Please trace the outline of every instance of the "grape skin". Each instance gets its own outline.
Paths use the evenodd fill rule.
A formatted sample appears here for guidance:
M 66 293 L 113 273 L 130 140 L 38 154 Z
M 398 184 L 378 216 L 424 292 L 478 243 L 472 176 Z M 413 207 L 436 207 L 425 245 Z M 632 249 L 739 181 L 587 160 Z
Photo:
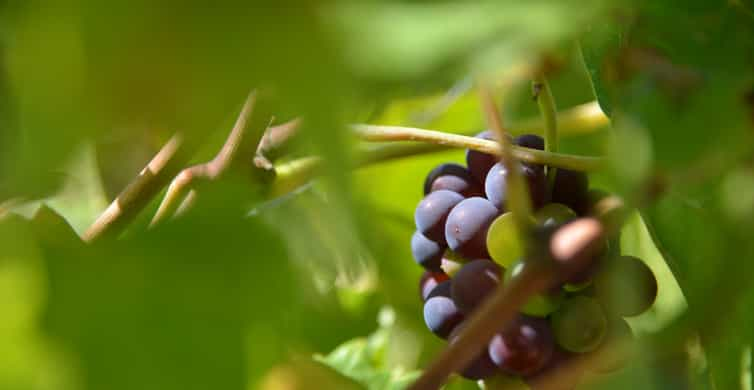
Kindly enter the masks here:
M 575 171 L 559 168 L 556 172 L 555 178 L 552 189 L 551 202 L 560 203 L 565 205 L 576 211 L 582 212 L 589 207 L 588 185 L 588 178 L 584 172 Z
M 574 219 L 578 218 L 576 213 L 565 205 L 557 203 L 549 203 L 537 211 L 535 215 L 535 218 L 538 224 L 545 227 L 552 226 L 558 226 Z
M 467 149 L 466 154 L 466 159 L 468 170 L 480 183 L 484 183 L 488 172 L 493 165 L 497 162 L 497 157 L 493 155 L 480 152 L 475 150 Z M 494 134 L 490 131 L 483 131 L 474 137 L 489 140 L 494 140 Z
M 426 301 L 430 293 L 441 283 L 445 281 L 449 280 L 449 276 L 443 272 L 439 272 L 425 271 L 422 275 L 420 279 L 419 286 L 419 293 L 422 301 Z
M 546 320 L 523 316 L 519 316 L 502 331 L 496 334 L 490 342 L 488 350 L 492 361 L 499 367 L 510 374 L 526 376 L 534 374 L 542 369 L 552 357 L 554 349 L 554 341 Z
M 519 311 L 524 314 L 535 317 L 545 317 L 551 313 L 558 309 L 564 298 L 564 292 L 558 287 L 551 290 L 529 296 L 527 302 L 521 307 Z M 520 261 L 506 269 L 504 276 L 504 284 L 509 283 L 520 275 L 524 270 L 527 265 L 526 261 Z
M 451 284 L 452 280 L 448 280 L 441 283 L 430 292 L 424 305 L 423 312 L 425 323 L 430 330 L 439 337 L 446 339 L 452 330 L 464 320 L 463 314 L 458 310 L 450 296 Z
M 506 181 L 507 171 L 503 164 L 497 163 L 490 170 L 485 181 L 485 193 L 487 197 L 493 205 L 502 211 L 506 211 L 507 191 L 507 185 Z M 541 166 L 537 166 L 521 164 L 521 172 L 527 184 L 530 199 L 532 206 L 535 210 L 539 208 L 545 204 L 547 192 L 547 185 L 544 170 Z
M 455 192 L 446 190 L 440 190 L 429 193 L 423 200 L 419 202 L 415 212 L 415 221 L 417 229 L 426 237 L 438 243 L 445 244 L 445 227 L 446 221 L 451 210 L 464 199 L 463 196 Z
M 607 328 L 607 320 L 601 307 L 595 299 L 584 296 L 574 296 L 564 302 L 558 310 L 552 315 L 551 324 L 555 339 L 560 346 L 569 351 L 579 353 L 589 352 L 597 348 L 604 338 Z
M 459 202 L 448 215 L 445 227 L 445 238 L 450 249 L 467 258 L 476 259 L 489 259 L 486 243 L 487 231 L 490 225 L 499 213 L 497 208 L 486 199 L 479 197 L 472 197 Z
M 466 168 L 458 164 L 452 163 L 445 163 L 436 167 L 427 175 L 424 185 L 424 196 L 436 190 L 448 190 L 459 193 L 465 197 L 477 196 L 482 193 L 480 184 L 478 182 Z
M 455 275 L 451 291 L 451 296 L 455 304 L 463 313 L 468 314 L 484 301 L 496 287 L 500 284 L 502 270 L 500 266 L 493 262 L 488 260 L 474 260 L 464 265 L 459 272 Z
M 545 146 L 545 142 L 543 138 L 537 135 L 531 134 L 525 134 L 517 137 L 513 140 L 513 144 L 520 146 L 533 149 L 544 150 Z
M 418 264 L 427 270 L 434 271 L 441 271 L 441 261 L 446 248 L 445 246 L 429 239 L 419 232 L 417 231 L 412 235 L 411 242 L 411 249 L 413 257 Z
M 597 298 L 607 309 L 616 314 L 625 317 L 629 317 L 641 314 L 654 304 L 658 289 L 657 282 L 651 269 L 641 260 L 632 256 L 619 256 L 609 260 L 602 271 L 595 278 L 594 282 Z
M 523 256 L 524 252 L 523 244 L 513 217 L 512 213 L 508 212 L 497 217 L 490 226 L 487 235 L 487 248 L 492 260 L 496 261 L 497 263 L 506 268 L 510 267 L 514 263 Z

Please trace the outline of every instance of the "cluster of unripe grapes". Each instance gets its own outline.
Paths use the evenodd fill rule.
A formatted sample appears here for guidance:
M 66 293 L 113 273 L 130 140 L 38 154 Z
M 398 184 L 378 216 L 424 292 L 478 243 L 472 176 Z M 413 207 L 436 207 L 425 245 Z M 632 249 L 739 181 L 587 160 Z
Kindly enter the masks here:
M 411 240 L 411 249 L 416 262 L 426 269 L 420 280 L 420 294 L 424 304 L 423 312 L 426 325 L 436 335 L 453 343 L 468 316 L 497 288 L 516 279 L 533 263 L 548 259 L 554 266 L 542 268 L 552 272 L 554 281 L 546 291 L 531 296 L 519 310 L 517 318 L 501 328 L 473 363 L 459 373 L 466 378 L 476 380 L 497 376 L 516 377 L 529 382 L 578 354 L 598 353 L 616 342 L 631 338 L 631 331 L 624 318 L 639 315 L 653 304 L 657 291 L 657 282 L 651 270 L 638 258 L 619 255 L 617 237 L 606 237 L 588 253 L 558 261 L 552 249 L 569 245 L 569 237 L 557 233 L 566 227 L 586 227 L 598 220 L 590 217 L 593 205 L 607 194 L 590 189 L 585 173 L 557 168 L 552 183 L 548 183 L 546 166 L 521 163 L 521 173 L 525 180 L 533 210 L 533 233 L 523 241 L 506 206 L 506 168 L 492 155 L 468 149 L 466 156 L 467 166 L 451 163 L 441 164 L 429 173 L 424 183 L 424 197 L 415 210 L 416 231 Z M 514 145 L 544 150 L 544 139 L 535 135 L 524 135 L 511 140 Z M 606 372 L 620 368 L 622 360 L 612 353 L 613 358 L 601 358 L 591 370 Z M 492 139 L 491 132 L 483 132 L 476 137 Z

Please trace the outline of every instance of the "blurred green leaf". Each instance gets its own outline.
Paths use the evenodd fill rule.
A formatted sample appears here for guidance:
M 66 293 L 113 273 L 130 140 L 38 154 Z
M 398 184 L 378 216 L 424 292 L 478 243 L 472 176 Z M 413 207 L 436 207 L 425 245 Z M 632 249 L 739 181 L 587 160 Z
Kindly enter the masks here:
M 381 78 L 414 78 L 428 72 L 438 70 L 464 56 L 475 67 L 487 70 L 504 68 L 525 59 L 529 58 L 578 32 L 602 10 L 602 1 L 579 2 L 579 7 L 574 7 L 575 3 L 551 1 L 530 1 L 525 3 L 514 1 L 476 1 L 460 3 L 400 3 L 396 2 L 342 3 L 334 10 L 336 33 L 345 40 L 345 57 L 357 74 Z
M 349 341 L 339 346 L 329 354 L 325 356 L 316 356 L 315 359 L 333 368 L 342 374 L 359 382 L 369 389 L 392 390 L 404 389 L 418 377 L 419 372 L 415 371 L 406 372 L 401 369 L 391 369 L 385 365 L 385 357 L 392 332 L 395 313 L 391 309 L 387 308 L 380 313 L 380 328 L 367 337 Z

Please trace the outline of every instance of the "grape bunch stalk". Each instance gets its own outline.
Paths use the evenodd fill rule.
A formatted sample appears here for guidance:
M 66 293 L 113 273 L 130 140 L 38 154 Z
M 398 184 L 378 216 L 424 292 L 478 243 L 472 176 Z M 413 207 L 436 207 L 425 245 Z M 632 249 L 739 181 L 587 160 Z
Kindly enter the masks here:
M 595 354 L 632 338 L 631 330 L 624 318 L 638 315 L 651 308 L 657 293 L 657 281 L 648 266 L 638 258 L 621 255 L 618 237 L 608 237 L 576 255 L 569 254 L 571 240 L 567 232 L 588 229 L 595 223 L 594 206 L 609 194 L 590 188 L 588 177 L 582 172 L 527 163 L 520 164 L 520 172 L 526 184 L 533 211 L 531 232 L 520 232 L 507 205 L 507 169 L 492 155 L 473 150 L 466 150 L 466 166 L 453 163 L 441 164 L 428 173 L 423 185 L 424 197 L 415 210 L 416 231 L 411 238 L 412 254 L 417 263 L 425 269 L 419 284 L 424 320 L 430 331 L 450 343 L 454 343 L 466 320 L 495 290 L 518 279 L 529 268 L 552 273 L 554 282 L 545 291 L 529 296 L 514 320 L 502 325 L 487 345 L 469 365 L 458 373 L 465 378 L 487 382 L 527 383 L 534 388 L 538 378 L 582 354 Z M 588 367 L 591 372 L 609 372 L 621 368 L 626 354 L 613 354 Z M 511 143 L 526 148 L 544 150 L 544 140 L 536 135 L 526 134 L 513 139 Z M 579 371 L 571 384 L 562 384 L 562 388 L 571 388 L 577 384 L 583 373 Z M 489 131 L 478 134 L 478 138 L 493 140 L 493 135 Z

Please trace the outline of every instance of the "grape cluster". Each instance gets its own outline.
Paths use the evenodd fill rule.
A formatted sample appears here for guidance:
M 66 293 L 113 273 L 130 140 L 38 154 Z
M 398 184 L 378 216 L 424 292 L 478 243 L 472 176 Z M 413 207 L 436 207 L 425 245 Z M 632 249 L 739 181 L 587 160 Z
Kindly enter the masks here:
M 657 291 L 657 282 L 651 270 L 638 258 L 619 255 L 617 238 L 601 241 L 582 253 L 563 255 L 568 252 L 570 240 L 563 227 L 570 226 L 572 230 L 586 229 L 597 220 L 589 217 L 592 206 L 607 194 L 590 188 L 585 173 L 557 168 L 552 185 L 548 186 L 546 165 L 520 164 L 534 212 L 535 232 L 526 241 L 533 244 L 526 248 L 506 207 L 506 168 L 491 155 L 468 149 L 466 156 L 467 166 L 451 163 L 441 164 L 429 173 L 424 183 L 424 196 L 415 211 L 416 231 L 410 241 L 415 261 L 425 269 L 420 281 L 420 295 L 424 303 L 423 314 L 426 325 L 434 334 L 453 343 L 468 316 L 501 285 L 512 282 L 534 262 L 532 253 L 544 254 L 556 281 L 544 292 L 531 296 L 519 311 L 517 318 L 500 329 L 474 362 L 458 374 L 473 380 L 495 377 L 517 377 L 530 382 L 577 354 L 596 353 L 632 335 L 624 319 L 644 312 L 653 304 Z M 537 135 L 523 135 L 512 140 L 515 145 L 542 150 L 545 142 Z M 604 358 L 594 370 L 607 372 L 621 367 L 621 360 Z M 492 139 L 490 132 L 483 132 L 476 137 Z

